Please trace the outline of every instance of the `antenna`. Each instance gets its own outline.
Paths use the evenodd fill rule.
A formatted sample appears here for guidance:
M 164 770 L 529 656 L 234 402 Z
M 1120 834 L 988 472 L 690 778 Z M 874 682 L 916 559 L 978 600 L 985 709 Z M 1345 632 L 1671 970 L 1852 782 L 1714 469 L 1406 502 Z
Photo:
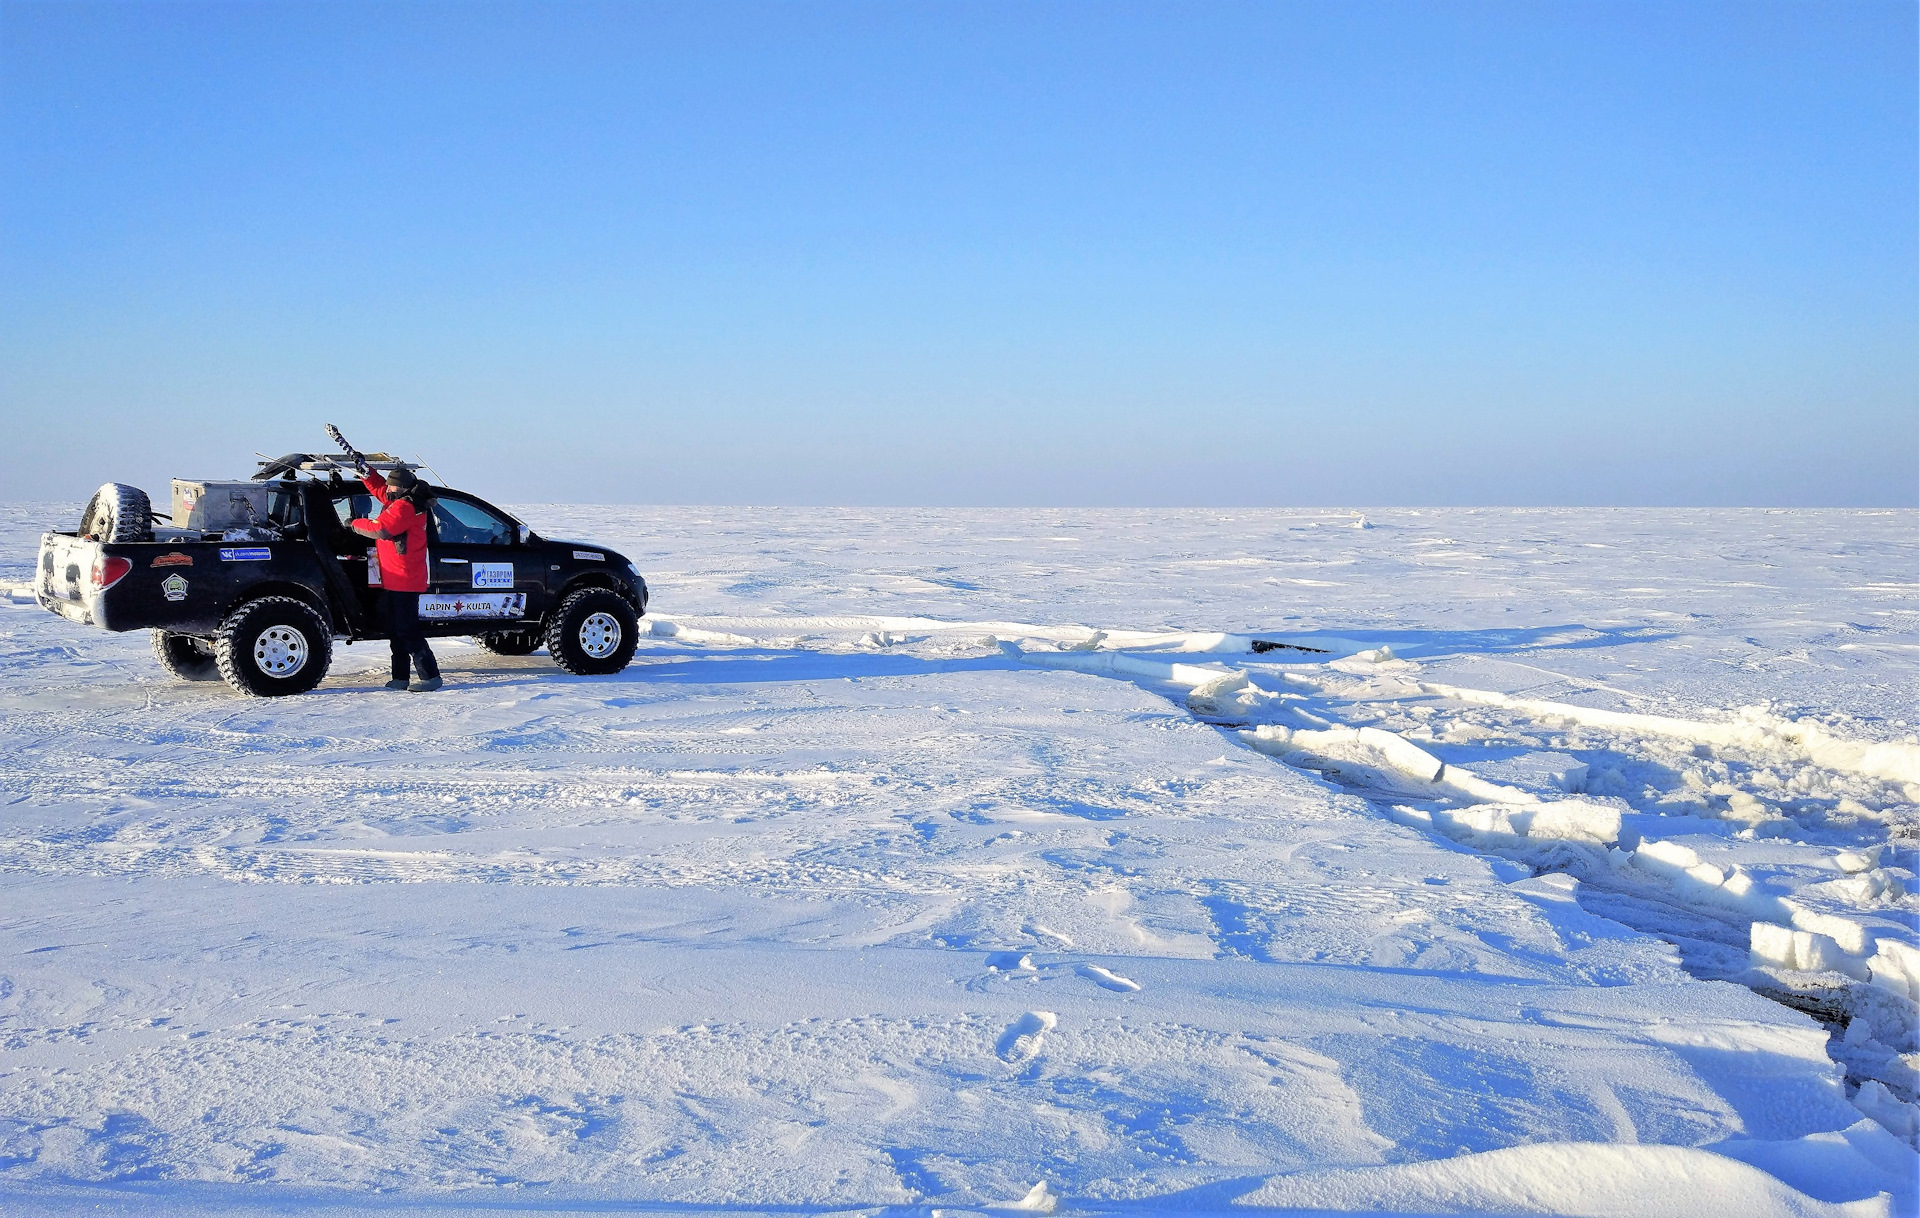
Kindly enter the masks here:
M 427 464 L 421 456 L 416 453 L 415 461 L 421 466 L 425 468 L 443 485 L 450 485 L 431 465 Z

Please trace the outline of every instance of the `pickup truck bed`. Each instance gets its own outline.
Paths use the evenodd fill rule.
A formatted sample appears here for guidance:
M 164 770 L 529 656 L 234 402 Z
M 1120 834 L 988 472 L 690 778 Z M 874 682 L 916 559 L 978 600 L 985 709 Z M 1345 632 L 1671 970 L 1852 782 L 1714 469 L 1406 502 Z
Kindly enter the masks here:
M 76 622 L 115 631 L 153 628 L 179 634 L 212 636 L 237 603 L 263 595 L 292 595 L 326 609 L 338 636 L 367 638 L 369 629 L 359 597 L 346 597 L 347 585 L 331 588 L 318 552 L 310 540 L 229 543 L 222 541 L 99 542 L 57 531 L 43 536 L 36 593 L 42 605 Z M 365 556 L 358 557 L 363 580 Z

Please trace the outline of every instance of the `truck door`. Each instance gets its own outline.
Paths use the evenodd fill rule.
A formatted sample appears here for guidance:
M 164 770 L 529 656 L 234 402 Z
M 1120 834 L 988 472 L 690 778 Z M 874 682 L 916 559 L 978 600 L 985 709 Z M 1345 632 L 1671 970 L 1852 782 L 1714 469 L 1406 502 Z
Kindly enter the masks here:
M 356 633 L 366 630 L 373 597 L 366 580 L 362 547 L 342 522 L 343 510 L 351 511 L 350 502 L 336 506 L 333 488 L 316 480 L 285 484 L 269 493 L 269 517 L 282 526 L 303 526 L 320 562 L 322 582 L 329 599 L 347 615 Z
M 430 596 L 423 599 L 421 615 L 426 626 L 437 633 L 472 633 L 484 629 L 498 629 L 526 619 L 537 619 L 545 609 L 545 570 L 542 555 L 527 549 L 515 524 L 494 510 L 468 499 L 437 495 L 432 500 L 428 526 Z
M 328 546 L 359 597 L 365 621 L 376 623 L 380 621 L 376 613 L 378 591 L 377 566 L 371 561 L 374 541 L 350 529 L 352 519 L 377 517 L 381 507 L 359 484 L 342 484 L 326 487 L 336 522 L 330 529 L 322 513 L 315 511 L 308 525 L 317 543 Z

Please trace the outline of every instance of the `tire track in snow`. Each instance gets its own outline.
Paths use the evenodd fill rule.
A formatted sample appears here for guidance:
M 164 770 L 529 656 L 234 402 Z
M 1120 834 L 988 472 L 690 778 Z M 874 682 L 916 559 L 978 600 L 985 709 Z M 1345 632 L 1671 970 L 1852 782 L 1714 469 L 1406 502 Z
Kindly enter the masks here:
M 310 846 L 278 847 L 222 847 L 115 841 L 62 845 L 43 842 L 0 842 L 0 871 L 52 874 L 205 875 L 247 882 L 340 883 L 505 883 L 566 886 L 687 887 L 729 885 L 772 894 L 948 897 L 963 894 L 1017 893 L 1027 886 L 1010 877 L 956 875 L 950 870 L 904 867 L 885 870 L 755 858 L 725 859 L 705 865 L 645 858 L 543 858 L 524 851 L 495 855 Z

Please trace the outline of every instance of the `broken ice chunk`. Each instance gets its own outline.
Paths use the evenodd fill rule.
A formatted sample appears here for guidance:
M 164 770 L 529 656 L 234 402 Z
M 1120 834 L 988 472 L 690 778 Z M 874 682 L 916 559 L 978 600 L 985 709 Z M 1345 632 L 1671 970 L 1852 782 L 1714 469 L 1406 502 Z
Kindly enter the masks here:
M 1872 984 L 1905 996 L 1911 1000 L 1920 1001 L 1920 948 L 1892 939 L 1880 939 L 1876 945 L 1876 953 L 1866 962 Z
M 1750 951 L 1754 964 L 1804 972 L 1832 971 L 1858 977 L 1866 971 L 1857 960 L 1851 959 L 1831 936 L 1757 921 L 1750 929 Z
M 1509 758 L 1467 763 L 1463 768 L 1483 779 L 1537 793 L 1552 791 L 1577 794 L 1586 788 L 1589 770 L 1588 764 L 1564 753 L 1539 751 L 1525 753 Z

